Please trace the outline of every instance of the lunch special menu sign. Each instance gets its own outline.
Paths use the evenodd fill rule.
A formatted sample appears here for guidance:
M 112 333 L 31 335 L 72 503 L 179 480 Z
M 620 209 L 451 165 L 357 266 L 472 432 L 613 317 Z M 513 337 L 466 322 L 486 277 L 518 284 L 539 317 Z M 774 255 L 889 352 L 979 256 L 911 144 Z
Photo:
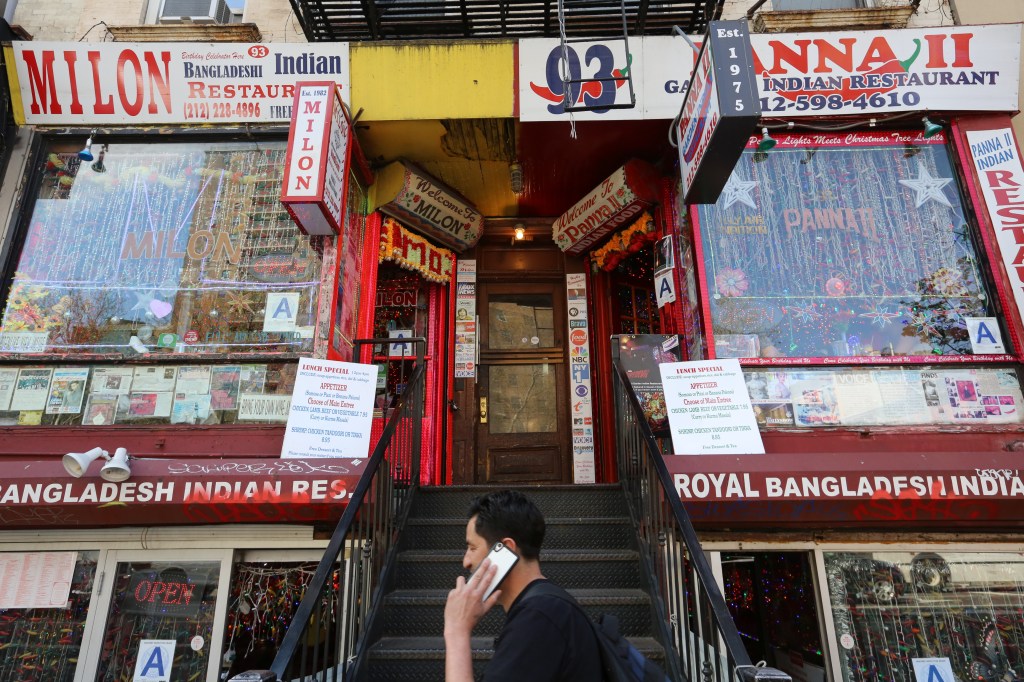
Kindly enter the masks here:
M 720 359 L 716 360 L 659 364 L 664 389 L 674 454 L 764 454 L 764 448 L 738 359 Z
M 362 458 L 368 455 L 374 396 L 378 371 L 375 365 L 302 358 L 299 365 L 281 454 L 281 458 L 301 458 L 334 457 Z

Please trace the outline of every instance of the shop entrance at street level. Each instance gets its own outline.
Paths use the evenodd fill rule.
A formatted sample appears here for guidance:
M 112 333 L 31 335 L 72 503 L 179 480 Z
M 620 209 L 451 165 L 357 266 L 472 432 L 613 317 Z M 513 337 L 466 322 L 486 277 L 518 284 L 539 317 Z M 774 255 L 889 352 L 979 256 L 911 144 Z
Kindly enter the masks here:
M 811 682 L 826 682 L 821 622 L 818 611 L 811 553 L 798 551 L 784 552 L 721 552 L 721 564 L 724 596 L 732 616 L 736 623 L 752 661 L 764 660 L 771 666 L 787 672 L 796 680 Z

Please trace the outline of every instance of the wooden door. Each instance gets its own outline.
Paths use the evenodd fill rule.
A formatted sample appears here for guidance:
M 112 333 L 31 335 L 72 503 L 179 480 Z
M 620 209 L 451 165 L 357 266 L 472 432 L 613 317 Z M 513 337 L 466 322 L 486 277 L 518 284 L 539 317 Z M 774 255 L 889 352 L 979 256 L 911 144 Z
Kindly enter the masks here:
M 481 284 L 478 291 L 480 334 L 479 381 L 477 396 L 479 403 L 476 445 L 477 481 L 483 483 L 564 483 L 570 481 L 570 463 L 566 363 L 564 338 L 566 325 L 564 283 L 556 282 L 489 282 Z

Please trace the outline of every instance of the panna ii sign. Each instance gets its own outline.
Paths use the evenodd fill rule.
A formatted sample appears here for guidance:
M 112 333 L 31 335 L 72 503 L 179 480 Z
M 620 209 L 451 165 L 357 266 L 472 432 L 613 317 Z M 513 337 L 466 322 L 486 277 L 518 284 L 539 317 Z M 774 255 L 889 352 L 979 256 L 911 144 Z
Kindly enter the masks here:
M 287 159 L 282 185 L 281 200 L 298 226 L 306 235 L 329 236 L 342 233 L 343 215 L 351 147 L 351 127 L 339 91 L 332 82 L 297 83 L 287 150 Z
M 761 114 L 754 81 L 750 40 L 746 20 L 710 22 L 707 36 L 703 43 L 681 110 L 677 137 L 683 195 L 687 203 L 715 203 L 743 150 L 746 139 Z
M 978 177 L 984 193 L 986 208 L 996 234 L 1003 263 L 1011 278 L 1014 299 L 1020 314 L 1024 318 L 1024 172 L 1019 149 L 1009 127 L 1000 129 L 966 132 Z
M 561 250 L 576 255 L 583 253 L 589 248 L 657 202 L 659 176 L 655 168 L 644 161 L 633 159 L 620 168 L 555 221 L 552 227 L 554 240 Z

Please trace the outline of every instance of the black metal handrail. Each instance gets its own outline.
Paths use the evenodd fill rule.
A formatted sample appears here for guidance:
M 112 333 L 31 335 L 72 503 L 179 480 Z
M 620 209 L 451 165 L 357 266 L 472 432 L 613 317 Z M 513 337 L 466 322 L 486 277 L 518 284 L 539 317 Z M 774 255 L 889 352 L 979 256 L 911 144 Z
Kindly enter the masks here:
M 673 679 L 694 682 L 730 682 L 734 679 L 791 682 L 790 676 L 775 669 L 752 664 L 686 509 L 675 490 L 659 446 L 629 379 L 619 360 L 613 358 L 617 433 L 616 442 L 618 474 L 629 503 L 644 564 L 652 579 L 656 609 L 665 626 L 662 634 L 675 654 L 667 657 L 668 671 Z
M 425 381 L 424 338 L 407 339 L 368 339 L 356 341 L 357 346 L 372 343 L 411 343 L 417 347 L 416 364 L 403 392 L 393 410 L 339 521 L 282 640 L 269 671 L 249 671 L 232 677 L 232 682 L 295 680 L 306 682 L 338 682 L 354 679 L 352 667 L 371 637 L 373 610 L 383 580 L 382 573 L 389 563 L 420 479 L 420 439 Z

